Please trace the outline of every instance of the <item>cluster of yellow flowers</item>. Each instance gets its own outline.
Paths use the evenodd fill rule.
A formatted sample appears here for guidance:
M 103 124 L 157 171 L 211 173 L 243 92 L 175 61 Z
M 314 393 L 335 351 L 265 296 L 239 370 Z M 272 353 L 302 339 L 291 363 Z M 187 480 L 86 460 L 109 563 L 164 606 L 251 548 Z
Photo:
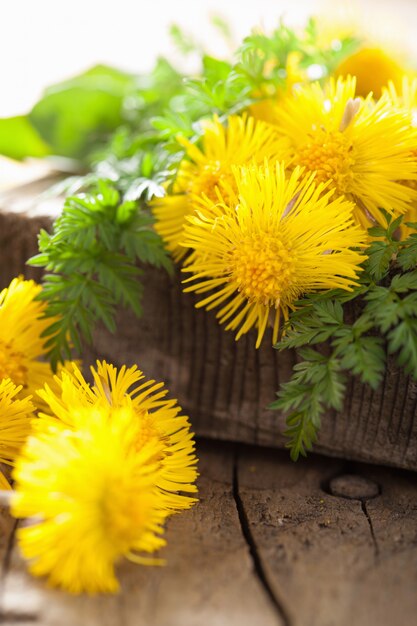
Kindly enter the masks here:
M 174 258 L 183 264 L 185 290 L 203 295 L 196 306 L 217 309 L 218 320 L 236 333 L 236 339 L 253 328 L 257 330 L 256 347 L 260 345 L 267 328 L 272 327 L 272 341 L 276 343 L 281 315 L 286 319 L 296 300 L 305 293 L 337 287 L 348 290 L 355 284 L 369 239 L 368 228 L 376 224 L 386 225 L 384 210 L 394 216 L 405 214 L 405 221 L 415 221 L 417 214 L 417 132 L 415 114 L 417 107 L 417 80 L 405 77 L 400 91 L 391 82 L 377 99 L 371 94 L 357 96 L 355 77 L 329 78 L 324 87 L 317 83 L 296 85 L 278 100 L 265 100 L 241 116 L 233 115 L 224 121 L 215 117 L 205 123 L 199 145 L 178 137 L 186 151 L 172 193 L 153 202 L 156 227 Z
M 255 328 L 258 348 L 267 332 L 276 343 L 282 318 L 287 319 L 297 300 L 305 293 L 336 288 L 350 290 L 357 282 L 370 240 L 369 226 L 386 223 L 386 214 L 405 215 L 405 221 L 417 222 L 417 79 L 405 77 L 400 88 L 391 81 L 374 96 L 349 75 L 330 78 L 326 84 L 291 81 L 278 99 L 265 99 L 242 114 L 205 120 L 198 143 L 178 137 L 185 154 L 171 193 L 152 202 L 157 231 L 185 274 L 184 290 L 198 295 L 197 306 L 217 310 L 218 320 L 239 337 Z M 20 548 L 34 574 L 47 577 L 49 583 L 75 593 L 115 592 L 119 586 L 114 567 L 123 557 L 142 564 L 160 564 L 161 560 L 152 555 L 164 545 L 164 527 L 167 517 L 194 505 L 197 479 L 195 446 L 188 419 L 161 383 L 146 379 L 137 366 L 118 368 L 103 361 L 91 368 L 91 382 L 87 381 L 76 362 L 62 363 L 55 375 L 46 359 L 48 337 L 55 321 L 45 316 L 46 305 L 39 299 L 41 286 L 17 277 L 0 295 L 0 463 L 13 467 L 13 486 L 7 470 L 0 471 L 0 489 L 10 491 L 12 515 L 28 520 L 17 533 Z M 404 225 L 398 237 L 409 234 Z
M 36 299 L 42 287 L 33 282 L 17 278 L 0 294 L 0 462 L 13 466 L 14 491 L 11 496 L 11 511 L 18 518 L 27 518 L 26 524 L 17 530 L 20 548 L 33 574 L 47 576 L 50 583 L 72 592 L 114 592 L 119 588 L 114 565 L 124 556 L 137 563 L 158 564 L 161 560 L 146 556 L 164 546 L 163 531 L 166 518 L 176 512 L 189 508 L 195 501 L 196 461 L 193 438 L 188 421 L 175 400 L 166 399 L 167 391 L 161 383 L 146 379 L 137 366 L 117 368 L 103 361 L 91 369 L 92 385 L 86 381 L 76 363 L 65 363 L 54 376 L 48 363 L 41 361 L 46 352 L 44 332 L 52 322 L 44 317 L 45 304 Z M 12 489 L 5 474 L 0 472 L 1 489 Z

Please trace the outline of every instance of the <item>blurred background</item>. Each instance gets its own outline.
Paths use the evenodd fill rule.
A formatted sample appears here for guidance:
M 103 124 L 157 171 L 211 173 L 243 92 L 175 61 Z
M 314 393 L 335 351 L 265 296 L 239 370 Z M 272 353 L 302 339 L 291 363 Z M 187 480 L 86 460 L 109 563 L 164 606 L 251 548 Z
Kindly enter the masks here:
M 365 33 L 379 45 L 392 50 L 399 56 L 417 57 L 417 0 L 352 0 L 348 2 L 320 0 L 259 0 L 249 2 L 216 0 L 153 0 L 147 3 L 136 0 L 119 0 L 113 3 L 94 0 L 72 0 L 66 3 L 53 0 L 15 0 L 3 8 L 0 44 L 0 117 L 18 115 L 27 112 L 37 100 L 46 86 L 61 81 L 98 63 L 106 63 L 132 72 L 145 72 L 151 69 L 157 56 L 167 56 L 174 65 L 188 72 L 198 71 L 197 55 L 184 58 L 177 49 L 169 32 L 171 24 L 175 23 L 202 45 L 207 52 L 226 58 L 232 57 L 233 45 L 227 43 L 212 23 L 213 16 L 219 16 L 229 24 L 235 46 L 256 26 L 270 32 L 282 16 L 289 25 L 302 25 L 310 15 L 318 16 L 320 23 L 327 29 L 333 24 L 338 28 L 354 26 Z M 2 160 L 0 164 L 0 185 L 18 170 Z
M 308 16 L 317 14 L 323 22 L 342 24 L 356 23 L 371 36 L 389 46 L 414 48 L 417 57 L 417 0 L 352 0 L 348 2 L 317 0 L 259 0 L 248 2 L 232 0 L 157 0 L 146 2 L 138 0 L 118 0 L 114 3 L 95 0 L 73 0 L 66 2 L 51 0 L 14 0 L 3 7 L 0 46 L 0 116 L 14 115 L 26 112 L 40 96 L 43 88 L 52 83 L 60 81 L 97 63 L 105 63 L 136 72 L 149 71 L 158 55 L 165 55 L 184 68 L 184 60 L 176 49 L 169 34 L 169 27 L 173 22 L 188 32 L 210 52 L 220 56 L 230 56 L 231 52 L 217 30 L 211 25 L 210 18 L 219 16 L 229 23 L 236 45 L 255 27 L 261 27 L 267 31 L 273 28 L 281 16 L 291 25 L 303 24 Z M 188 59 L 186 69 L 192 71 L 192 59 Z

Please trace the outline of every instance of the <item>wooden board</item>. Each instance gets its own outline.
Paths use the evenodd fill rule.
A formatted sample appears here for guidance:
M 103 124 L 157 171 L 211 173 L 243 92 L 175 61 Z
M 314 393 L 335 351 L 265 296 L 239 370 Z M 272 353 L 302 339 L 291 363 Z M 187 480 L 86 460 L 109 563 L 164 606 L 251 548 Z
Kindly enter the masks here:
M 115 624 L 157 626 L 254 626 L 376 626 L 411 625 L 417 622 L 417 487 L 414 475 L 398 470 L 389 470 L 313 456 L 294 465 L 282 451 L 201 441 L 198 446 L 200 459 L 199 504 L 191 510 L 171 519 L 167 533 L 168 546 L 161 554 L 169 563 L 163 568 L 148 568 L 126 564 L 119 568 L 123 591 L 117 596 L 93 597 L 72 597 L 58 591 L 47 590 L 41 581 L 29 577 L 11 538 L 8 550 L 2 547 L 3 574 L 0 601 L 0 622 L 6 626 L 22 625 L 27 626 L 111 626 Z M 351 500 L 339 493 L 355 496 Z
M 196 432 L 201 436 L 280 447 L 284 446 L 284 417 L 277 412 L 268 409 L 281 382 L 289 379 L 295 360 L 294 352 L 289 351 L 279 354 L 266 341 L 258 351 L 254 347 L 254 337 L 252 333 L 235 342 L 233 335 L 219 326 L 213 313 L 194 309 L 195 300 L 192 295 L 181 293 L 180 272 L 172 279 L 162 271 L 147 268 L 144 277 L 144 316 L 138 320 L 131 312 L 120 312 L 117 324 L 117 336 L 111 336 L 102 326 L 96 329 L 93 349 L 85 347 L 83 358 L 86 364 L 93 362 L 98 356 L 116 364 L 137 364 L 150 377 L 165 381 L 172 394 L 190 415 Z M 330 412 L 324 416 L 316 451 L 334 456 L 417 469 L 417 386 L 390 362 L 382 387 L 375 392 L 351 378 L 344 408 L 340 415 Z M 39 278 L 40 272 L 24 266 L 26 259 L 37 251 L 36 235 L 40 227 L 50 227 L 51 213 L 59 211 L 59 202 L 39 202 L 39 192 L 50 186 L 52 178 L 48 178 L 0 196 L 0 286 L 6 286 L 13 276 L 20 273 Z
M 261 456 L 255 450 L 245 450 L 239 461 L 239 489 L 251 532 L 273 593 L 285 600 L 289 624 L 296 626 L 378 626 L 398 624 L 414 624 L 417 620 L 417 483 L 413 474 L 364 465 L 333 462 L 317 457 L 291 465 L 283 454 L 268 450 Z M 332 478 L 346 476 L 344 494 L 349 494 L 348 485 L 360 477 L 365 478 L 365 488 L 357 491 L 354 498 L 335 496 L 331 489 Z M 369 483 L 375 487 L 376 497 L 369 498 Z

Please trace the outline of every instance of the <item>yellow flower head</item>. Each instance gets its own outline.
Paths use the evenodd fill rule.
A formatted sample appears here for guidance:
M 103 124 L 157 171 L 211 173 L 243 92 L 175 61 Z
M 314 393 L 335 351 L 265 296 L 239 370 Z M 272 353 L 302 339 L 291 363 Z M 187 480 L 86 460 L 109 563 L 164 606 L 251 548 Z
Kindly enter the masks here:
M 183 229 L 186 217 L 194 212 L 194 196 L 205 195 L 215 203 L 218 191 L 224 196 L 234 192 L 231 166 L 244 164 L 253 159 L 260 164 L 266 158 L 281 158 L 283 151 L 283 142 L 274 128 L 261 121 L 255 121 L 252 117 L 229 116 L 226 128 L 215 115 L 213 120 L 206 123 L 201 141 L 201 148 L 180 136 L 177 140 L 184 146 L 187 158 L 183 161 L 179 171 L 173 195 L 154 200 L 152 204 L 156 222 L 155 227 L 173 256 L 178 261 L 186 254 L 186 250 L 180 245 L 183 239 Z
M 22 399 L 15 398 L 21 390 L 21 387 L 16 387 L 10 379 L 4 379 L 0 381 L 0 463 L 4 463 L 9 465 L 13 464 L 18 454 L 30 431 L 30 423 L 33 416 L 34 407 L 29 396 Z M 8 481 L 0 470 L 0 489 L 11 489 Z
M 192 263 L 183 270 L 193 275 L 184 281 L 188 286 L 185 291 L 208 294 L 197 305 L 209 309 L 221 307 L 217 314 L 221 323 L 227 323 L 226 329 L 237 330 L 236 340 L 253 327 L 257 328 L 257 347 L 259 347 L 269 321 L 273 328 L 272 341 L 277 340 L 281 310 L 285 318 L 295 300 L 306 292 L 335 288 L 350 289 L 357 277 L 358 267 L 364 256 L 349 248 L 364 246 L 366 235 L 352 220 L 352 204 L 342 198 L 333 199 L 325 184 L 314 185 L 314 174 L 304 178 L 299 167 L 287 179 L 283 164 L 235 168 L 234 173 L 239 193 L 239 205 L 214 205 L 207 199 L 201 200 L 202 212 L 189 218 L 184 244 L 194 250 Z
M 413 127 L 417 127 L 417 77 L 411 78 L 413 77 L 403 76 L 400 85 L 398 85 L 392 81 L 388 82 L 387 86 L 383 91 L 384 95 L 388 96 L 393 106 L 404 108 L 408 115 L 409 124 Z
M 25 443 L 13 474 L 16 490 L 11 503 L 13 516 L 28 518 L 28 524 L 18 530 L 18 543 L 32 573 L 37 576 L 47 576 L 49 584 L 61 587 L 72 593 L 116 592 L 119 586 L 114 569 L 118 561 L 123 557 L 146 564 L 156 564 L 156 561 L 135 553 L 152 552 L 165 545 L 161 535 L 166 513 L 159 494 L 155 487 L 157 442 L 149 442 L 138 451 L 135 443 L 141 427 L 132 408 L 128 406 L 107 411 L 98 406 L 72 408 L 77 417 L 77 430 L 61 427 L 41 418 L 37 422 L 37 430 Z
M 388 54 L 382 49 L 374 47 L 364 47 L 345 58 L 336 69 L 335 76 L 355 76 L 356 80 L 356 95 L 366 97 L 371 91 L 376 98 L 380 97 L 384 88 L 391 80 L 397 88 L 401 86 L 402 79 L 407 70 L 392 56 Z
M 41 291 L 42 287 L 31 280 L 27 281 L 17 277 L 0 294 L 0 379 L 10 378 L 14 384 L 22 387 L 18 397 L 23 398 L 30 394 L 34 396 L 37 389 L 54 377 L 49 364 L 41 360 L 46 354 L 45 344 L 47 340 L 41 334 L 51 325 L 51 319 L 41 319 L 47 305 L 35 299 Z
M 386 224 L 380 208 L 397 215 L 405 212 L 413 199 L 417 198 L 417 192 L 401 182 L 417 179 L 417 167 L 411 152 L 417 147 L 417 132 L 409 127 L 407 112 L 394 107 L 386 95 L 375 103 L 369 97 L 365 100 L 355 97 L 355 78 L 345 79 L 331 80 L 324 89 L 317 83 L 304 87 L 291 97 L 284 99 L 276 109 L 277 121 L 280 132 L 289 140 L 291 147 L 286 157 L 291 167 L 298 165 L 304 166 L 309 171 L 316 171 L 316 181 L 328 182 L 339 196 L 344 196 L 356 203 L 355 217 L 362 226 L 369 227 L 374 221 Z
M 401 85 L 401 89 L 397 88 L 393 82 L 389 82 L 388 87 L 384 89 L 384 93 L 390 100 L 395 107 L 401 107 L 406 110 L 410 127 L 417 128 L 417 78 L 413 78 L 404 76 Z M 415 198 L 406 212 L 401 227 L 401 238 L 405 239 L 406 237 L 415 232 L 406 225 L 407 222 L 417 223 L 417 198 Z M 417 180 L 403 181 L 403 182 L 414 189 L 417 189 Z M 417 168 L 417 145 L 412 152 Z
M 73 364 L 71 369 L 63 370 L 55 379 L 56 392 L 47 385 L 38 393 L 51 411 L 48 415 L 41 414 L 43 418 L 58 420 L 63 424 L 78 429 L 77 414 L 72 408 L 81 404 L 85 407 L 98 406 L 101 410 L 108 411 L 130 406 L 137 420 L 136 440 L 135 445 L 139 451 L 148 442 L 154 443 L 158 453 L 155 460 L 157 464 L 156 483 L 167 511 L 172 512 L 188 508 L 195 502 L 195 498 L 177 492 L 196 493 L 195 481 L 197 476 L 195 446 L 188 418 L 181 414 L 181 409 L 175 400 L 166 399 L 167 391 L 162 383 L 146 380 L 142 372 L 135 366 L 128 368 L 124 366 L 119 369 L 105 362 L 97 362 L 97 368 L 91 368 L 94 383 L 91 388 L 77 366 Z

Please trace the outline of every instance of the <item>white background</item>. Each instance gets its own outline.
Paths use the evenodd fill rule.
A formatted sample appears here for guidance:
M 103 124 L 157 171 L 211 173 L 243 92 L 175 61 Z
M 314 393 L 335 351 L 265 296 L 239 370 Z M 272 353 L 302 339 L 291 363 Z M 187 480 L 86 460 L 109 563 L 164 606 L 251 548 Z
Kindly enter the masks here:
M 219 15 L 231 25 L 236 45 L 256 26 L 271 32 L 282 15 L 290 25 L 302 25 L 310 14 L 315 14 L 322 23 L 356 24 L 379 44 L 387 46 L 396 53 L 417 57 L 417 0 L 250 0 L 112 0 L 0 0 L 0 117 L 26 113 L 41 95 L 43 88 L 80 72 L 98 63 L 104 63 L 135 72 L 143 72 L 150 69 L 158 55 L 167 55 L 174 64 L 190 72 L 197 70 L 196 58 L 185 60 L 176 52 L 168 33 L 170 23 L 176 23 L 204 44 L 206 51 L 225 58 L 230 57 L 230 51 L 210 23 L 210 16 Z M 18 165 L 0 158 L 0 188 L 16 185 L 38 175 L 39 167 L 46 168 L 45 164 Z
M 349 2 L 318 0 L 185 0 L 13 0 L 0 0 L 1 11 L 0 46 L 0 116 L 14 115 L 26 112 L 41 94 L 46 85 L 59 81 L 100 62 L 139 72 L 149 70 L 158 54 L 177 58 L 168 33 L 169 24 L 175 22 L 190 32 L 214 54 L 227 55 L 228 51 L 216 32 L 210 25 L 210 15 L 219 14 L 232 25 L 236 43 L 255 26 L 261 26 L 267 31 L 272 29 L 282 14 L 291 24 L 301 24 L 309 14 L 313 13 L 328 21 L 334 18 L 339 22 L 355 19 L 377 38 L 398 46 L 405 42 L 416 47 L 417 17 L 417 0 L 354 0 Z

